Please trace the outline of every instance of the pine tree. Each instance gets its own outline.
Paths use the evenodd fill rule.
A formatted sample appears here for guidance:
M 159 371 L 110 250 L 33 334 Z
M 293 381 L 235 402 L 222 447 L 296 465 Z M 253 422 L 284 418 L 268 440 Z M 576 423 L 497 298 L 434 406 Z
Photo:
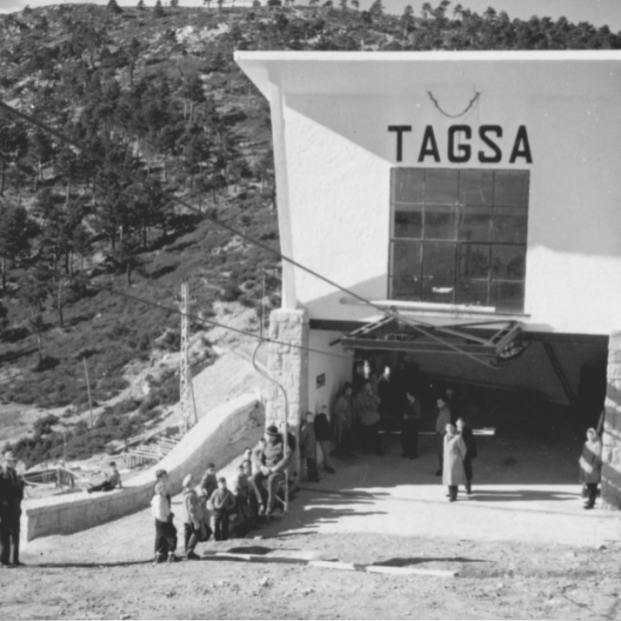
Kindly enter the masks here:
M 145 5 L 144 0 L 139 0 L 137 5 L 137 9 L 140 11 L 146 10 L 144 9 L 146 8 Z
M 120 6 L 118 5 L 117 0 L 109 0 L 108 4 L 107 5 L 106 10 L 112 14 L 115 15 L 119 14 L 123 12 Z
M 161 0 L 157 0 L 154 9 L 154 16 L 157 18 L 164 17 L 165 13 L 162 5 Z
M 0 204 L 0 259 L 2 282 L 2 289 L 6 291 L 6 282 L 9 266 L 13 266 L 18 258 L 26 256 L 30 251 L 30 242 L 35 237 L 37 230 L 36 224 L 32 221 L 23 207 L 5 201 Z
M 372 4 L 369 9 L 369 13 L 374 17 L 379 17 L 383 15 L 384 13 L 384 8 L 382 4 L 381 0 L 375 0 Z

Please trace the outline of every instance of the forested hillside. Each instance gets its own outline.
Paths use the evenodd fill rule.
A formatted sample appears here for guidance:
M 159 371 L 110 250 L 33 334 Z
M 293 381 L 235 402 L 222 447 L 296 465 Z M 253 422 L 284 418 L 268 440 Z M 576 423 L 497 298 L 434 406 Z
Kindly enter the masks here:
M 620 35 L 588 24 L 534 17 L 524 22 L 489 9 L 481 16 L 443 0 L 436 8 L 426 3 L 420 16 L 408 7 L 401 16 L 386 15 L 380 0 L 361 12 L 357 0 L 319 3 L 311 0 L 308 7 L 297 7 L 291 2 L 255 0 L 253 8 L 234 7 L 234 3 L 205 1 L 203 9 L 183 9 L 181 1 L 122 9 L 112 0 L 107 7 L 67 4 L 0 16 L 0 94 L 2 101 L 40 124 L 0 111 L 0 403 L 33 403 L 41 407 L 63 406 L 86 407 L 82 362 L 87 359 L 94 399 L 102 403 L 124 387 L 123 368 L 137 358 L 148 359 L 154 348 L 179 348 L 178 314 L 117 296 L 119 291 L 175 309 L 181 279 L 189 279 L 198 317 L 209 318 L 216 298 L 260 308 L 264 280 L 271 307 L 279 304 L 279 263 L 276 256 L 219 227 L 212 219 L 227 223 L 278 250 L 269 106 L 233 61 L 233 50 L 331 50 L 604 49 L 621 47 Z M 168 403 L 179 397 L 173 376 L 160 398 Z

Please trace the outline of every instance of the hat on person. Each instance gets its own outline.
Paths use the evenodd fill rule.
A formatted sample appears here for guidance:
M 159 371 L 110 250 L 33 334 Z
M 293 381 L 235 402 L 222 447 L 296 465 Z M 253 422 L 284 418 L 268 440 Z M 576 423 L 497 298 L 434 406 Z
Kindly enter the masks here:
M 276 426 L 274 425 L 270 425 L 272 426 L 267 427 L 266 432 L 267 435 L 274 436 L 278 436 L 279 434 L 279 432 Z
M 10 451 L 7 451 L 4 455 L 5 462 L 6 461 L 17 461 L 17 459 L 14 454 Z
M 182 483 L 184 488 L 185 487 L 189 487 L 191 483 L 192 479 L 192 474 L 189 474 L 184 477 Z

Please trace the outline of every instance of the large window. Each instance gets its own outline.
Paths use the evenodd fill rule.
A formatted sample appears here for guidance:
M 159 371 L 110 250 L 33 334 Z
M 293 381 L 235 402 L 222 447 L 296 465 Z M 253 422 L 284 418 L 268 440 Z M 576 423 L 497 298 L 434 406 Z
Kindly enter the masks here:
M 509 170 L 477 170 L 397 168 L 392 170 L 391 191 L 391 227 L 390 294 L 392 299 L 455 304 L 467 304 L 496 307 L 498 311 L 523 311 L 524 301 L 525 266 L 529 186 L 529 172 Z

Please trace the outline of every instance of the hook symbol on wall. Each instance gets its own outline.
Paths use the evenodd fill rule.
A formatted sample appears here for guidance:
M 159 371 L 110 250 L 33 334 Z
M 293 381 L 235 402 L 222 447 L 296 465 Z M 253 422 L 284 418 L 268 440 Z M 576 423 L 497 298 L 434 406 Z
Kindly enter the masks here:
M 474 105 L 480 98 L 481 92 L 476 92 L 466 107 L 461 113 L 457 114 L 449 114 L 442 109 L 437 99 L 436 99 L 431 91 L 426 91 L 429 97 L 433 103 L 436 108 L 445 116 L 449 118 L 457 118 L 466 114 Z

